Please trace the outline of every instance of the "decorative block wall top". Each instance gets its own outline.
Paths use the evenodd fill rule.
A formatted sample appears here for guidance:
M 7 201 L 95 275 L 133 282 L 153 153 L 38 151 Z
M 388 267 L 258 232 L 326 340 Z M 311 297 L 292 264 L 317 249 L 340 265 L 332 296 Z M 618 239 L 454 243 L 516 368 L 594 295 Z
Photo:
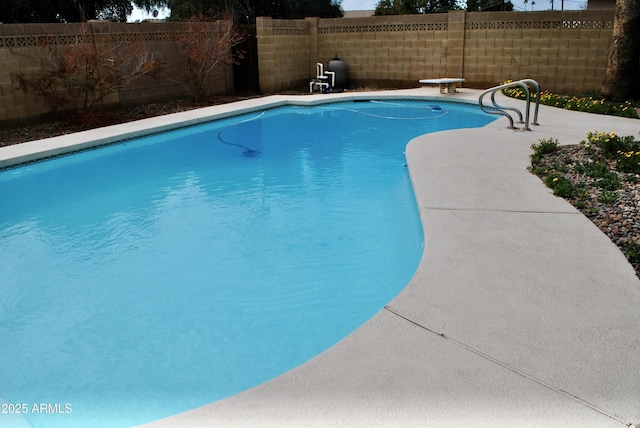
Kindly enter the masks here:
M 55 35 L 36 35 L 14 36 L 4 36 L 0 37 L 0 48 L 21 48 L 41 46 L 52 45 L 67 45 L 79 43 L 93 43 L 93 35 L 87 34 L 82 35 L 74 34 L 57 34 Z
M 434 23 L 415 23 L 393 24 L 382 24 L 360 25 L 344 25 L 340 26 L 336 25 L 323 27 L 318 27 L 318 34 L 348 33 L 381 32 L 393 32 L 416 31 L 444 31 L 448 30 L 448 22 L 436 22 Z
M 141 27 L 137 24 L 128 24 L 116 23 L 106 25 L 111 30 L 107 33 L 98 30 L 93 26 L 75 26 L 68 24 L 54 24 L 61 28 L 65 29 L 69 32 L 49 32 L 50 26 L 28 27 L 36 31 L 25 36 L 24 32 L 20 33 L 0 36 L 0 48 L 22 48 L 55 45 L 60 46 L 85 43 L 93 43 L 96 39 L 106 35 L 113 43 L 159 41 L 174 41 L 177 34 L 189 33 L 192 31 L 186 23 L 155 24 L 151 27 Z M 212 32 L 218 28 L 216 23 L 209 23 Z M 7 27 L 17 27 L 18 24 L 8 24 Z M 164 31 L 156 31 L 160 28 L 164 28 Z
M 274 27 L 272 31 L 274 36 L 309 36 L 309 28 L 284 28 Z
M 62 46 L 75 44 L 94 43 L 94 35 L 90 34 L 54 34 L 52 35 L 5 36 L 0 36 L 0 48 L 22 48 L 42 46 L 53 46 L 57 45 Z M 180 32 L 172 31 L 167 32 L 156 32 L 134 33 L 130 32 L 114 33 L 110 34 L 111 43 L 159 41 L 173 41 Z M 308 34 L 308 30 L 305 31 L 304 35 Z M 181 33 L 189 33 L 187 30 Z
M 465 30 L 486 29 L 613 29 L 614 11 L 610 10 L 594 10 L 592 11 L 553 11 L 531 12 L 494 12 L 478 13 L 474 12 L 466 14 Z
M 613 18 L 609 19 L 587 20 L 555 20 L 533 21 L 491 21 L 465 22 L 465 30 L 492 29 L 613 29 Z
M 114 43 L 133 42 L 162 41 L 173 41 L 176 39 L 176 35 L 182 33 L 190 33 L 187 31 L 179 32 L 174 31 L 170 32 L 163 32 L 141 33 L 111 33 L 111 41 Z

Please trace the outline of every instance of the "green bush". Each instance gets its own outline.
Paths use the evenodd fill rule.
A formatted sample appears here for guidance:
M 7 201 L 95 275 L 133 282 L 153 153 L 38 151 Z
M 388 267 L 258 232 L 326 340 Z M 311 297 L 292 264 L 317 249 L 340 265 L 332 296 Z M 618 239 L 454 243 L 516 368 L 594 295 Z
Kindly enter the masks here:
M 596 181 L 596 185 L 600 188 L 606 191 L 611 191 L 616 190 L 622 187 L 622 182 L 616 173 L 611 171 L 607 171 L 601 178 Z
M 575 192 L 575 187 L 571 181 L 560 173 L 552 173 L 545 178 L 544 182 L 547 186 L 553 190 L 554 195 L 565 198 L 569 198 L 573 196 Z
M 600 202 L 607 204 L 612 204 L 618 201 L 619 197 L 618 193 L 609 190 L 605 190 L 600 194 L 599 198 L 598 198 Z
M 532 144 L 531 147 L 534 151 L 543 154 L 551 153 L 557 150 L 559 145 L 558 141 L 555 139 L 548 138 L 550 139 L 544 139 L 540 140 L 538 144 Z
M 624 249 L 624 253 L 628 260 L 633 264 L 640 264 L 640 243 L 636 242 L 630 242 L 625 245 Z
M 579 173 L 586 175 L 592 178 L 602 178 L 608 171 L 607 166 L 600 162 L 596 161 L 594 162 L 588 162 L 579 164 L 574 170 Z
M 570 168 L 569 167 L 566 163 L 558 163 L 556 162 L 551 165 L 551 167 L 555 170 L 564 173 L 565 173 L 569 172 Z
M 535 143 L 530 146 L 534 152 L 531 156 L 532 164 L 536 164 L 542 159 L 542 155 L 554 152 L 558 149 L 559 145 L 558 141 L 554 139 L 544 139 L 539 141 L 539 143 Z
M 635 151 L 619 151 L 617 159 L 617 169 L 621 172 L 632 174 L 640 174 L 640 151 Z M 636 181 L 634 176 L 627 179 L 630 179 Z

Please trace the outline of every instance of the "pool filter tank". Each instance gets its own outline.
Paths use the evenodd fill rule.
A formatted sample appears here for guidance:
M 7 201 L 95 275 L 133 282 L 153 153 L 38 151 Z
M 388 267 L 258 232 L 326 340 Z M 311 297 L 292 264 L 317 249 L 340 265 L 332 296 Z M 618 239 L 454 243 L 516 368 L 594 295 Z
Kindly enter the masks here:
M 347 67 L 345 62 L 343 61 L 336 55 L 327 65 L 327 70 L 335 73 L 335 87 L 343 89 L 347 87 Z

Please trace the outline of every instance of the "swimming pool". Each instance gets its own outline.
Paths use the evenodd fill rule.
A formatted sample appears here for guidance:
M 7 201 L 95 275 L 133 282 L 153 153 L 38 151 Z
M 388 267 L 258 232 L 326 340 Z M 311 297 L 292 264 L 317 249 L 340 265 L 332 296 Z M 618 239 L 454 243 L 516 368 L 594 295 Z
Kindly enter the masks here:
M 495 119 L 470 106 L 387 100 L 382 102 L 351 102 L 312 107 L 286 107 L 247 114 L 0 172 L 0 341 L 13 345 L 0 351 L 0 365 L 13 368 L 0 373 L 0 396 L 8 406 L 27 405 L 22 419 L 35 426 L 130 426 L 181 412 L 233 394 L 270 379 L 326 350 L 376 313 L 407 284 L 420 261 L 423 235 L 403 154 L 406 143 L 415 136 L 444 129 L 481 126 Z M 34 411 L 34 405 L 46 404 L 43 412 Z

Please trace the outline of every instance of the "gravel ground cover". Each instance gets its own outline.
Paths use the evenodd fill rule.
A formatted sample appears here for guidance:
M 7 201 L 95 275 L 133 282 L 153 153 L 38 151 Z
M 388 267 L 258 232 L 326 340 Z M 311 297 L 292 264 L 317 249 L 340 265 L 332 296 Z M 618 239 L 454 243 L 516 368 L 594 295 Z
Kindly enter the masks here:
M 159 103 L 155 103 L 134 107 L 103 111 L 88 115 L 78 115 L 73 121 L 58 119 L 12 129 L 0 129 L 0 146 L 4 146 L 77 132 L 100 127 L 174 113 L 214 105 L 237 101 L 247 98 L 229 97 L 215 97 L 205 103 L 196 103 L 185 100 L 178 100 Z
M 628 157 L 629 152 L 618 151 L 608 154 L 588 139 L 577 144 L 559 147 L 537 158 L 532 156 L 531 172 L 539 176 L 554 192 L 558 196 L 562 197 L 578 209 L 588 218 L 618 246 L 628 259 L 640 278 L 640 173 L 640 167 L 637 171 L 627 172 L 620 158 L 631 159 L 636 155 L 640 162 L 640 151 Z M 603 141 L 614 134 L 601 134 Z

